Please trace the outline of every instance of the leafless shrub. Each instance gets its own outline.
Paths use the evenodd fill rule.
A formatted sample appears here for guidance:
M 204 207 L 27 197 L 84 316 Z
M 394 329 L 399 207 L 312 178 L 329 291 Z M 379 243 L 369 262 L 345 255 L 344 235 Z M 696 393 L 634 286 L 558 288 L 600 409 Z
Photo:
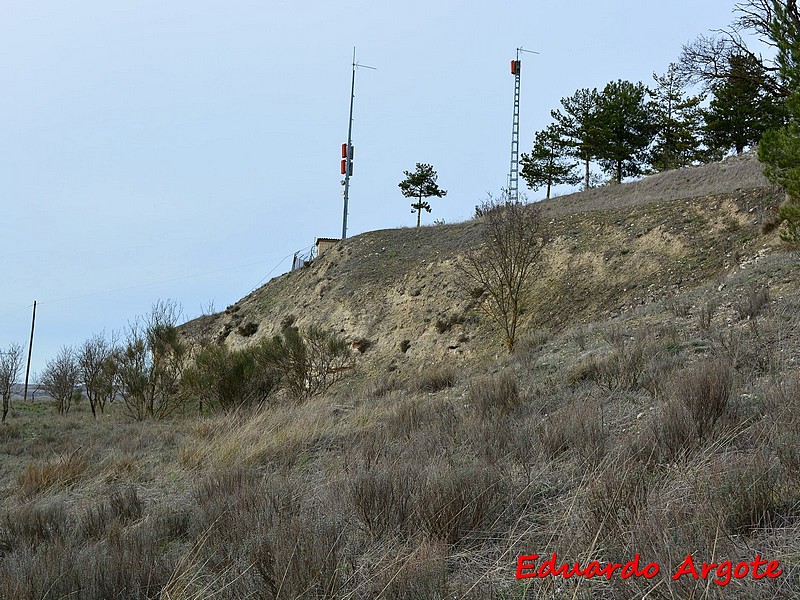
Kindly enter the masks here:
M 484 376 L 470 382 L 467 397 L 468 404 L 475 407 L 484 415 L 497 411 L 504 414 L 511 412 L 520 406 L 522 401 L 517 378 L 512 370 L 505 370 L 496 376 Z
M 676 377 L 673 382 L 673 396 L 685 406 L 691 416 L 698 440 L 704 440 L 717 422 L 725 414 L 730 402 L 734 379 L 734 370 L 728 362 L 720 359 L 707 359 L 687 369 Z
M 541 225 L 538 206 L 515 203 L 498 203 L 490 200 L 481 207 L 480 212 L 484 221 L 481 247 L 465 254 L 463 263 L 458 263 L 458 268 L 470 283 L 465 289 L 481 288 L 485 291 L 479 300 L 480 309 L 495 323 L 503 336 L 504 345 L 511 354 L 514 350 L 517 339 L 517 329 L 520 317 L 525 307 L 533 267 L 542 250 L 543 242 L 540 238 Z
M 744 295 L 738 302 L 734 303 L 734 308 L 740 320 L 751 319 L 757 316 L 765 305 L 769 302 L 769 292 L 768 287 L 764 286 L 763 287 L 749 286 Z
M 448 590 L 447 545 L 438 541 L 424 539 L 408 547 L 404 547 L 391 554 L 396 557 L 387 568 L 381 570 L 381 577 L 372 597 L 380 597 L 389 600 L 415 600 L 421 598 L 446 598 Z
M 416 516 L 424 530 L 434 538 L 454 545 L 470 532 L 481 526 L 493 513 L 500 495 L 500 482 L 498 474 L 477 464 L 456 465 L 437 462 L 429 465 L 415 492 L 416 502 Z
M 418 391 L 423 392 L 434 393 L 450 387 L 454 386 L 458 377 L 456 368 L 452 365 L 440 363 L 429 367 L 419 375 L 415 383 L 415 387 Z
M 660 455 L 665 461 L 672 461 L 695 446 L 697 442 L 696 431 L 696 426 L 689 411 L 681 400 L 671 399 L 664 404 L 651 423 L 652 434 Z
M 41 376 L 40 386 L 57 402 L 59 414 L 64 415 L 68 414 L 72 401 L 77 389 L 79 370 L 76 354 L 71 347 L 63 346 L 55 358 L 47 362 L 45 370 Z
M 683 300 L 675 298 L 671 298 L 667 303 L 668 308 L 670 309 L 674 316 L 681 318 L 685 318 L 689 316 L 691 311 L 691 304 Z
M 646 465 L 635 461 L 628 460 L 623 456 L 615 456 L 605 464 L 596 477 L 593 477 L 588 487 L 585 504 L 588 519 L 587 523 L 590 533 L 598 536 L 601 541 L 612 542 L 618 546 L 625 544 L 631 523 L 636 523 L 637 514 L 646 502 L 649 478 Z
M 722 513 L 726 525 L 731 532 L 739 534 L 778 525 L 783 517 L 788 517 L 798 499 L 798 490 L 794 489 L 790 492 L 786 489 L 780 465 L 764 452 L 757 452 L 756 454 L 740 458 L 731 457 L 715 467 L 715 486 L 708 488 L 709 502 Z
M 101 335 L 96 335 L 85 341 L 78 351 L 76 358 L 79 371 L 79 377 L 89 401 L 93 417 L 97 418 L 97 410 L 103 413 L 107 403 L 113 401 L 117 393 L 116 365 L 114 361 L 114 356 L 117 351 L 115 340 L 108 341 Z
M 715 301 L 707 301 L 701 305 L 699 314 L 698 315 L 699 326 L 701 330 L 706 332 L 710 331 L 714 315 L 718 307 L 718 303 Z
M 69 531 L 69 518 L 63 503 L 56 501 L 49 501 L 45 503 L 25 504 L 5 514 L 3 521 L 2 544 L 13 550 L 26 547 L 34 550 L 42 544 L 66 537 Z
M 11 390 L 18 376 L 22 365 L 23 355 L 23 351 L 20 345 L 11 343 L 5 351 L 0 351 L 0 397 L 2 397 L 2 419 L 0 422 L 5 423 L 10 406 Z
M 347 483 L 347 494 L 361 522 L 370 534 L 380 538 L 392 533 L 396 535 L 404 531 L 413 511 L 412 494 L 419 472 L 418 467 L 406 462 L 384 464 L 371 468 L 361 468 L 350 476 Z
M 556 457 L 567 452 L 589 459 L 596 460 L 604 455 L 607 438 L 607 433 L 603 421 L 603 415 L 601 401 L 587 395 L 582 397 L 573 399 L 555 412 L 547 417 L 539 428 L 538 436 L 544 450 L 550 457 Z

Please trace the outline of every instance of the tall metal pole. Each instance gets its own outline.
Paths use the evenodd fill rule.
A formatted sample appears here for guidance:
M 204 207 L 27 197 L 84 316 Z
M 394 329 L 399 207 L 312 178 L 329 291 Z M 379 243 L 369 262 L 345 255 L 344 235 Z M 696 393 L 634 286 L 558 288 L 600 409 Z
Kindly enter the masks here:
M 351 174 L 352 134 L 353 118 L 354 96 L 354 91 L 356 68 L 356 50 L 354 46 L 353 54 L 350 104 L 348 128 L 347 151 L 344 185 L 344 199 L 343 214 L 342 239 L 345 239 L 347 234 L 347 226 L 350 178 Z
M 349 195 L 350 179 L 352 175 L 353 153 L 352 137 L 355 77 L 357 67 L 360 67 L 375 70 L 377 68 L 359 64 L 356 60 L 356 50 L 354 46 L 353 55 L 350 106 L 348 128 L 348 136 L 342 164 L 344 165 L 342 173 L 344 177 L 343 183 L 344 187 L 343 198 L 344 196 L 342 235 L 342 239 L 345 239 L 347 235 L 347 226 Z
M 533 54 L 539 53 L 519 47 L 516 51 L 516 59 L 512 63 L 512 73 L 515 79 L 514 104 L 512 127 L 511 156 L 508 184 L 508 201 L 514 203 L 519 201 L 518 183 L 519 179 L 519 139 L 520 115 L 521 62 L 520 57 L 520 52 L 527 52 Z
M 29 345 L 29 349 L 28 353 L 26 370 L 23 401 L 27 401 L 27 395 L 29 379 L 31 358 L 33 341 L 34 335 L 36 312 L 36 307 L 37 303 L 34 300 L 33 306 L 33 310 L 31 330 Z

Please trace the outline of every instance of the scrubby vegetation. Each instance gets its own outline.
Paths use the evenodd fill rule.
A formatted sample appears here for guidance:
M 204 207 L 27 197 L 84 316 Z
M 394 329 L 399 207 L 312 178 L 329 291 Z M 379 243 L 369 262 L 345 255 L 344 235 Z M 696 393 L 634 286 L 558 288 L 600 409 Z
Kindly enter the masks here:
M 16 403 L 2 436 L 0 542 L 0 597 L 18 599 L 69 598 L 632 598 L 789 598 L 797 596 L 800 488 L 800 372 L 795 361 L 800 343 L 797 265 L 792 255 L 779 253 L 725 279 L 589 327 L 525 334 L 515 355 L 500 355 L 487 374 L 485 361 L 464 369 L 448 364 L 382 380 L 341 379 L 315 393 L 273 395 L 256 385 L 240 386 L 264 353 L 297 351 L 303 339 L 342 350 L 335 338 L 317 331 L 301 336 L 292 319 L 283 324 L 283 333 L 242 350 L 207 347 L 196 352 L 194 390 L 206 390 L 203 415 L 196 415 L 197 403 L 168 420 L 131 420 L 117 401 L 95 419 L 83 399 L 63 417 L 47 403 Z M 515 578 L 518 555 L 555 553 L 565 562 L 625 562 L 637 554 L 662 568 L 657 578 Z M 699 561 L 750 561 L 757 555 L 780 562 L 784 574 L 776 579 L 733 579 L 726 587 L 685 576 L 674 582 L 670 576 L 690 552 Z M 247 395 L 260 389 L 268 404 Z

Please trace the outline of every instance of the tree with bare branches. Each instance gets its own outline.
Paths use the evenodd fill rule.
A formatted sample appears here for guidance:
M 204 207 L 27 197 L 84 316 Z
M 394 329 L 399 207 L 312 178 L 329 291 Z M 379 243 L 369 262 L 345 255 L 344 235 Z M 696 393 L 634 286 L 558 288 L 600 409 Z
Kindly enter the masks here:
M 103 413 L 107 402 L 111 401 L 116 393 L 116 366 L 114 361 L 115 345 L 114 341 L 109 342 L 103 335 L 96 335 L 84 342 L 77 354 L 77 359 L 80 371 L 80 379 L 83 384 L 85 392 L 89 401 L 93 417 L 97 419 L 97 408 Z
M 502 333 L 504 345 L 510 354 L 514 351 L 519 321 L 527 302 L 535 264 L 541 253 L 544 242 L 541 233 L 541 223 L 538 206 L 518 203 L 502 203 L 491 199 L 476 210 L 483 220 L 482 243 L 477 249 L 467 252 L 458 267 L 472 284 L 471 295 L 479 295 L 479 307 L 495 324 Z
M 735 19 L 728 27 L 717 30 L 710 36 L 701 36 L 683 47 L 679 65 L 681 73 L 696 83 L 702 83 L 709 91 L 714 84 L 732 79 L 762 86 L 770 95 L 780 98 L 788 97 L 793 91 L 792 84 L 781 77 L 779 61 L 767 59 L 751 50 L 745 42 L 744 34 L 752 34 L 764 44 L 777 50 L 779 56 L 780 50 L 775 30 L 776 24 L 785 23 L 796 28 L 800 23 L 800 11 L 795 0 L 743 0 L 734 6 Z M 758 64 L 761 68 L 745 72 L 733 73 L 730 67 L 732 58 L 739 56 Z
M 148 315 L 130 326 L 124 345 L 115 353 L 116 375 L 119 386 L 119 392 L 125 404 L 126 412 L 137 421 L 149 417 L 159 419 L 171 414 L 180 407 L 179 383 L 186 364 L 188 347 L 180 338 L 177 328 L 181 310 L 175 301 L 158 301 Z
M 2 423 L 5 423 L 10 407 L 10 401 L 13 385 L 19 374 L 22 365 L 23 355 L 23 348 L 19 345 L 12 342 L 5 351 L 0 351 L 0 396 L 2 396 Z
M 41 378 L 41 388 L 57 402 L 59 414 L 64 415 L 68 414 L 78 385 L 79 367 L 75 352 L 71 347 L 63 346 L 56 357 L 48 362 Z

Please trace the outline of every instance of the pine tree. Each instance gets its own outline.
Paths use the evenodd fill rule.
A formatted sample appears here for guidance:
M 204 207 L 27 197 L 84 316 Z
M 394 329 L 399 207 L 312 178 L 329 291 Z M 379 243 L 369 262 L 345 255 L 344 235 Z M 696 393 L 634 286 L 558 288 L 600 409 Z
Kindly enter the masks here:
M 652 100 L 650 105 L 655 129 L 655 136 L 648 161 L 655 170 L 660 171 L 683 167 L 704 160 L 706 153 L 701 149 L 703 120 L 700 106 L 703 96 L 687 96 L 685 92 L 688 82 L 686 78 L 679 73 L 678 65 L 672 62 L 664 75 L 653 74 L 657 86 L 649 92 Z
M 404 196 L 410 198 L 417 198 L 417 202 L 411 204 L 412 212 L 417 212 L 417 227 L 420 227 L 421 217 L 421 211 L 424 210 L 431 213 L 431 205 L 423 198 L 434 197 L 444 197 L 448 192 L 440 189 L 437 183 L 438 175 L 431 165 L 428 164 L 416 163 L 416 169 L 413 173 L 408 171 L 403 171 L 406 178 L 398 184 Z
M 563 112 L 558 110 L 550 111 L 560 134 L 568 149 L 568 155 L 573 157 L 580 161 L 585 166 L 584 181 L 584 188 L 588 189 L 590 185 L 590 163 L 596 156 L 595 118 L 599 100 L 599 96 L 596 89 L 583 88 L 576 91 L 571 97 L 563 98 L 561 101 Z
M 758 153 L 759 159 L 764 165 L 764 172 L 769 180 L 784 187 L 790 201 L 779 209 L 779 217 L 784 223 L 782 239 L 796 244 L 800 243 L 800 86 L 800 23 L 800 15 L 795 2 L 784 2 L 773 0 L 774 16 L 770 30 L 772 40 L 777 49 L 776 62 L 779 68 L 779 75 L 783 84 L 794 91 L 785 105 L 786 125 L 765 132 L 759 144 Z
M 712 88 L 714 96 L 708 109 L 704 113 L 706 135 L 705 142 L 708 147 L 719 154 L 724 154 L 733 149 L 740 155 L 747 147 L 757 144 L 765 131 L 780 125 L 783 119 L 781 103 L 763 87 L 763 66 L 748 54 L 733 55 L 729 60 L 728 69 L 731 76 L 714 84 Z
M 575 185 L 581 181 L 581 177 L 575 173 L 577 162 L 567 160 L 568 147 L 556 125 L 551 123 L 546 129 L 535 134 L 532 150 L 530 154 L 523 154 L 520 162 L 522 166 L 521 174 L 530 189 L 537 190 L 542 187 L 546 187 L 546 199 L 550 198 L 552 186 L 562 184 Z
M 641 174 L 647 161 L 647 149 L 652 141 L 653 129 L 650 111 L 646 101 L 647 89 L 642 83 L 633 84 L 627 81 L 619 80 L 608 84 L 600 95 L 594 120 L 593 143 L 594 153 L 604 171 L 612 176 L 618 184 L 627 176 L 635 176 Z

